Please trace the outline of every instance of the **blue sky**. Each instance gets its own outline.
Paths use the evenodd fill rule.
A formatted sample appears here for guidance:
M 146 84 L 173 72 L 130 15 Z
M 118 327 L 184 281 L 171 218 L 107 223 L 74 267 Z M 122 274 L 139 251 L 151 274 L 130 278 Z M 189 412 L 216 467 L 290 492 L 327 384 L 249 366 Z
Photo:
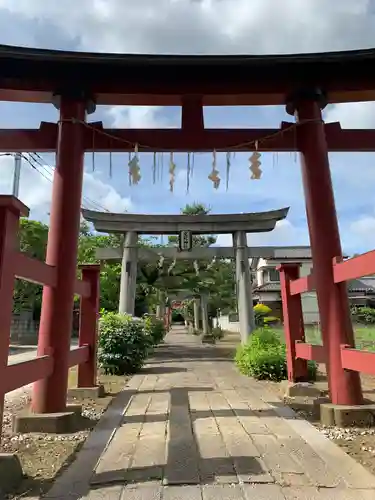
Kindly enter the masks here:
M 58 2 L 54 0 L 0 0 L 0 43 L 69 50 L 152 53 L 290 53 L 375 47 L 375 2 L 367 0 L 343 0 L 337 2 L 322 0 L 202 0 L 87 0 Z M 293 154 L 268 154 L 261 157 L 263 174 L 261 181 L 250 181 L 247 155 L 239 154 L 232 160 L 228 192 L 225 185 L 225 155 L 218 155 L 218 169 L 223 182 L 216 192 L 208 178 L 212 163 L 212 154 L 195 154 L 194 175 L 190 182 L 190 191 L 186 194 L 187 154 L 175 155 L 177 167 L 174 193 L 169 193 L 168 158 L 164 158 L 164 171 L 155 185 L 152 181 L 152 155 L 141 155 L 141 184 L 130 187 L 128 183 L 126 154 L 113 155 L 113 176 L 109 176 L 109 154 L 96 155 L 94 172 L 91 155 L 87 155 L 83 204 L 90 209 L 99 204 L 109 210 L 121 212 L 125 210 L 141 213 L 176 213 L 187 203 L 198 201 L 210 205 L 215 213 L 261 211 L 290 206 L 290 215 L 272 233 L 249 236 L 249 244 L 297 245 L 309 244 L 300 174 L 299 159 Z M 350 154 L 332 154 L 330 159 L 343 246 L 348 254 L 375 248 L 375 154 L 354 153 Z M 89 120 L 102 120 L 107 127 L 180 127 L 180 112 L 179 108 L 99 107 Z M 210 127 L 278 127 L 281 121 L 291 119 L 281 107 L 205 108 L 205 126 Z M 32 217 L 47 221 L 51 193 L 50 168 L 54 163 L 54 155 L 43 155 L 45 167 L 42 171 L 45 177 L 23 162 L 20 197 L 31 209 Z M 52 105 L 42 105 L 0 102 L 0 127 L 38 127 L 41 120 L 57 121 L 57 113 Z M 375 107 L 373 103 L 355 103 L 330 107 L 325 112 L 326 121 L 340 121 L 343 127 L 370 128 L 375 126 Z M 0 156 L 0 192 L 9 192 L 11 188 L 12 159 Z M 219 244 L 231 244 L 229 237 L 219 237 Z

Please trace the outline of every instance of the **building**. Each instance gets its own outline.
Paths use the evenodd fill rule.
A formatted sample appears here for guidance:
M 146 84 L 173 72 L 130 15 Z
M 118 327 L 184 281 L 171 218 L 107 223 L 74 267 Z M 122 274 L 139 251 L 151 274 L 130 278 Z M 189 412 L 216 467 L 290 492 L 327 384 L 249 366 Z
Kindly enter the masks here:
M 301 264 L 300 275 L 305 276 L 312 272 L 312 266 L 311 249 L 308 246 L 290 247 L 290 257 L 279 260 L 271 258 L 257 258 L 249 259 L 252 279 L 254 305 L 258 303 L 262 303 L 270 307 L 272 311 L 272 316 L 279 318 L 282 322 L 282 307 L 280 277 L 277 267 L 282 263 L 293 263 L 297 262 Z M 370 276 L 348 282 L 348 290 L 349 300 L 351 305 L 375 307 L 375 276 Z M 302 306 L 305 325 L 311 325 L 319 323 L 319 311 L 315 292 L 308 292 L 301 295 Z M 224 329 L 231 331 L 238 331 L 238 317 L 235 313 L 225 316 L 221 316 L 218 321 L 219 325 Z

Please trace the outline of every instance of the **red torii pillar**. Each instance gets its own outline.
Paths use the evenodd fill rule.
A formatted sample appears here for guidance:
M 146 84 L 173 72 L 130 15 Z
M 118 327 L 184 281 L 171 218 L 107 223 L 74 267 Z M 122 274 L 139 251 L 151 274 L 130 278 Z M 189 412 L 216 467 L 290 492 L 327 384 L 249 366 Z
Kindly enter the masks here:
M 345 283 L 335 284 L 333 276 L 333 258 L 342 256 L 342 252 L 329 163 L 327 144 L 321 110 L 326 104 L 325 95 L 318 89 L 308 89 L 294 94 L 287 107 L 287 112 L 296 116 L 296 120 L 300 125 L 297 130 L 297 140 L 298 148 L 301 153 L 302 175 L 312 255 L 314 280 L 317 294 L 323 343 L 327 353 L 327 369 L 331 399 L 333 404 L 354 405 L 363 403 L 363 399 L 359 373 L 343 369 L 341 361 L 341 344 L 354 345 L 354 338 Z
M 84 167 L 84 148 L 83 137 L 88 101 L 83 95 L 67 95 L 56 96 L 56 105 L 60 111 L 60 115 L 56 161 L 56 168 L 54 173 L 50 223 L 47 248 L 46 263 L 56 267 L 57 281 L 55 288 L 44 286 L 38 345 L 38 356 L 49 354 L 53 355 L 54 361 L 53 372 L 51 376 L 34 384 L 32 404 L 32 408 L 35 413 L 52 413 L 61 412 L 66 409 L 66 400 L 68 379 L 70 343 L 72 328 L 72 318 L 77 266 L 77 251 L 80 222 L 80 214 Z

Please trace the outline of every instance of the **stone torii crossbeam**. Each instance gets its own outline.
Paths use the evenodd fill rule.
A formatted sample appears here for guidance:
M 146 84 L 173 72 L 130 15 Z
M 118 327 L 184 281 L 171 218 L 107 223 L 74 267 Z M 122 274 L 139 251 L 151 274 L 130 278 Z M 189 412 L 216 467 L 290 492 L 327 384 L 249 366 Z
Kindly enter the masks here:
M 122 259 L 119 311 L 134 314 L 136 288 L 137 264 L 140 257 L 157 259 L 161 251 L 172 258 L 178 254 L 176 248 L 155 249 L 155 252 L 138 248 L 138 234 L 162 234 L 173 235 L 178 234 L 182 231 L 189 231 L 194 234 L 232 234 L 233 242 L 233 248 L 192 248 L 190 252 L 184 252 L 185 256 L 180 253 L 180 258 L 197 259 L 206 259 L 212 256 L 231 258 L 236 258 L 236 284 L 241 340 L 245 343 L 251 331 L 255 328 L 249 261 L 250 254 L 247 244 L 247 233 L 269 232 L 273 230 L 277 221 L 283 220 L 287 216 L 289 208 L 257 213 L 190 215 L 155 215 L 121 214 L 83 210 L 82 215 L 89 222 L 93 223 L 95 230 L 102 232 L 125 234 L 123 249 L 101 249 L 96 256 L 101 260 Z

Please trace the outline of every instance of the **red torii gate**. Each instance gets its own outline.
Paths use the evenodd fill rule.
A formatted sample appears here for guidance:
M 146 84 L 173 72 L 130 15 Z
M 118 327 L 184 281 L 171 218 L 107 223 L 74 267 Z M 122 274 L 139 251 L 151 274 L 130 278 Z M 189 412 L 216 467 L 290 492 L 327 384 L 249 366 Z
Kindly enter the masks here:
M 359 374 L 354 371 L 346 372 L 337 353 L 342 344 L 354 346 L 346 289 L 333 280 L 332 260 L 342 254 L 327 151 L 375 151 L 375 130 L 341 130 L 339 124 L 324 125 L 320 111 L 329 103 L 375 100 L 375 77 L 372 69 L 375 62 L 375 50 L 283 56 L 151 56 L 76 53 L 1 46 L 0 51 L 0 100 L 47 103 L 52 103 L 59 109 L 60 117 L 58 124 L 42 123 L 39 130 L 0 130 L 0 151 L 56 151 L 56 168 L 54 176 L 50 226 L 46 262 L 56 269 L 56 287 L 44 287 L 38 355 L 53 352 L 56 360 L 51 375 L 35 384 L 32 408 L 36 413 L 51 413 L 64 411 L 66 407 L 69 343 L 73 299 L 76 280 L 76 267 L 84 157 L 85 151 L 130 151 L 138 143 L 140 151 L 252 151 L 256 142 L 259 151 L 301 151 L 302 172 L 317 294 L 324 342 L 328 350 L 330 391 L 333 404 L 356 404 L 363 403 Z M 86 115 L 94 110 L 96 105 L 154 105 L 182 107 L 182 124 L 179 130 L 104 130 L 101 123 L 87 124 Z M 242 130 L 204 129 L 203 106 L 252 105 L 272 105 L 287 105 L 287 111 L 296 117 L 296 123 L 284 123 L 279 130 Z M 0 260 L 0 284 L 7 272 Z

